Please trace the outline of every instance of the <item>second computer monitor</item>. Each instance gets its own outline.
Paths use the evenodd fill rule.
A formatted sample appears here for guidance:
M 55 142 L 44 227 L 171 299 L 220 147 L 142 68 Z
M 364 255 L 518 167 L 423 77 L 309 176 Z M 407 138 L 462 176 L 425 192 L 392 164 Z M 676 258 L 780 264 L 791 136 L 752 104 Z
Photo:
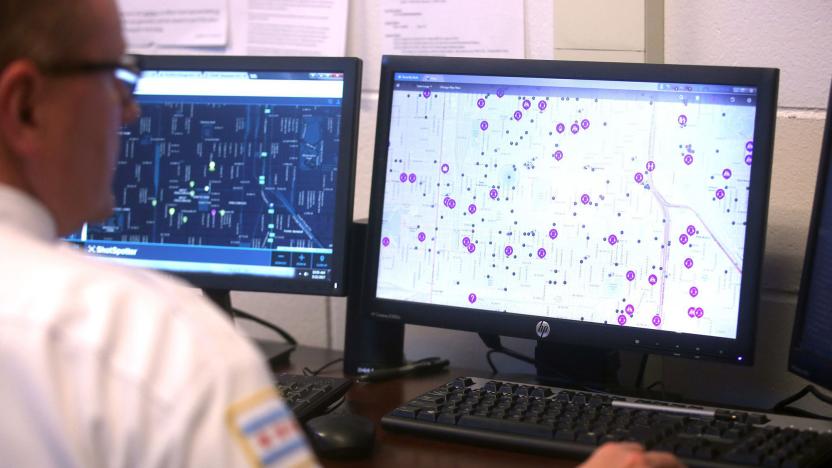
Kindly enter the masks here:
M 134 265 L 176 273 L 205 289 L 244 290 L 345 295 L 348 226 L 351 221 L 361 63 L 358 59 L 332 58 L 143 56 L 143 71 L 137 85 L 136 98 L 142 109 L 141 118 L 122 129 L 121 152 L 114 183 L 116 212 L 106 223 L 89 225 L 68 239 L 94 254 Z
M 749 363 L 753 356 L 754 332 L 767 211 L 778 72 L 770 69 L 401 57 L 383 58 L 368 248 L 369 309 L 376 318 L 481 332 Z
M 830 89 L 829 103 L 819 164 L 812 215 L 809 232 L 789 358 L 789 370 L 832 391 L 832 191 L 830 187 L 832 166 L 832 89 Z

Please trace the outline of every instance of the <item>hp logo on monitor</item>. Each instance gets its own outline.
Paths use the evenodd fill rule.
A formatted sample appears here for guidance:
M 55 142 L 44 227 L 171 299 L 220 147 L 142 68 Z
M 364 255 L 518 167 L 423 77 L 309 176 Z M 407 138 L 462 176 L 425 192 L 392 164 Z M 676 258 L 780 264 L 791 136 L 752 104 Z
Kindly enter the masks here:
M 549 335 L 550 331 L 550 327 L 548 323 L 545 321 L 539 321 L 536 326 L 536 334 L 541 338 L 545 338 Z

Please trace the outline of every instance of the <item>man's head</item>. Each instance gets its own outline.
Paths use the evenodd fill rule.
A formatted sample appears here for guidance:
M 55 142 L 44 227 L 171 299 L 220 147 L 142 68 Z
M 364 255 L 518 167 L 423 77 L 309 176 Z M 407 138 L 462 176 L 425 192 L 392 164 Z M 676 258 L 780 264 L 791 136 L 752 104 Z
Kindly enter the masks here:
M 117 9 L 113 0 L 0 0 L 0 29 L 4 36 L 0 44 L 0 182 L 21 189 L 41 201 L 52 214 L 61 235 L 75 231 L 84 221 L 102 219 L 109 215 L 113 206 L 111 187 L 118 149 L 118 127 L 136 118 L 137 109 L 127 88 L 115 78 L 113 65 L 118 64 L 125 50 Z

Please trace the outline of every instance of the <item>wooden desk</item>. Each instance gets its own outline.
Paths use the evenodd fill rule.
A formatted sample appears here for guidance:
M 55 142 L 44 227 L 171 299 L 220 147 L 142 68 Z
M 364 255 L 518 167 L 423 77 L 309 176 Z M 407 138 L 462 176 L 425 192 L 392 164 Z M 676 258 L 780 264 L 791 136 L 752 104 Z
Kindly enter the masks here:
M 327 467 L 390 467 L 394 468 L 415 467 L 443 468 L 450 467 L 524 467 L 528 466 L 573 467 L 580 461 L 568 459 L 560 459 L 449 442 L 388 432 L 380 426 L 381 417 L 403 403 L 458 376 L 488 376 L 481 371 L 452 368 L 441 373 L 427 376 L 407 377 L 376 383 L 357 383 L 349 390 L 344 404 L 352 412 L 368 417 L 377 424 L 375 451 L 369 459 L 350 461 L 320 460 Z M 342 357 L 341 352 L 316 348 L 300 347 L 294 352 L 288 365 L 275 367 L 274 371 L 301 374 L 304 366 L 315 369 L 332 360 Z M 338 363 L 322 372 L 322 376 L 343 377 L 342 364 Z

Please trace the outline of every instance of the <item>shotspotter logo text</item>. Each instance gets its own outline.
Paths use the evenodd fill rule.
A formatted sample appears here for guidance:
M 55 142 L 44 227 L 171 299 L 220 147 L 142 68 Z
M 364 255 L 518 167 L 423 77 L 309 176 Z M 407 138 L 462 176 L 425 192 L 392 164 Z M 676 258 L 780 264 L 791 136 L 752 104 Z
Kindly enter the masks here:
M 87 252 L 92 254 L 101 255 L 120 257 L 124 256 L 129 257 L 133 257 L 137 255 L 138 249 L 128 248 L 97 246 L 87 245 Z

